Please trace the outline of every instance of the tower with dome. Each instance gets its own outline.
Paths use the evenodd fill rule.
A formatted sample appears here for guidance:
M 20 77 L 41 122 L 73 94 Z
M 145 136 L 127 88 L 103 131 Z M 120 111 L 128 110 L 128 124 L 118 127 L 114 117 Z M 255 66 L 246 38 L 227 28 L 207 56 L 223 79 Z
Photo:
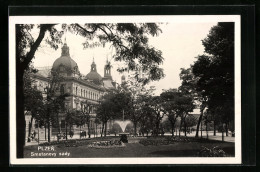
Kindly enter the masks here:
M 111 73 L 111 64 L 107 61 L 104 67 L 104 76 L 102 77 L 97 71 L 97 65 L 94 60 L 94 57 L 91 65 L 90 63 L 90 71 L 88 74 L 84 75 L 80 73 L 80 70 L 76 62 L 72 59 L 70 55 L 69 47 L 66 42 L 61 49 L 61 56 L 55 60 L 51 67 L 39 68 L 37 73 L 32 75 L 32 78 L 35 80 L 34 87 L 43 92 L 49 87 L 50 77 L 56 73 L 62 76 L 63 80 L 60 82 L 59 87 L 55 92 L 57 96 L 65 93 L 68 95 L 65 101 L 65 105 L 67 109 L 74 109 L 79 110 L 83 108 L 86 108 L 87 104 L 92 104 L 90 112 L 91 119 L 90 120 L 90 131 L 91 135 L 96 135 L 101 133 L 101 124 L 96 124 L 95 121 L 96 114 L 95 109 L 95 105 L 99 103 L 103 95 L 108 91 L 116 88 L 116 83 L 113 81 Z M 58 132 L 64 132 L 66 127 L 65 118 L 65 113 L 59 113 L 59 127 L 57 128 L 52 127 L 52 137 L 53 139 Z M 88 133 L 87 125 L 83 125 L 81 128 L 73 124 L 72 129 L 75 133 L 80 132 L 80 129 L 86 131 Z M 28 137 L 28 132 L 29 124 L 31 116 L 29 115 L 25 116 L 26 122 L 26 133 Z M 109 121 L 107 126 L 108 133 L 112 126 L 112 121 Z M 32 131 L 36 129 L 35 121 L 33 120 Z M 44 133 L 40 132 L 40 139 L 44 139 Z M 40 128 L 40 130 L 44 130 L 44 128 Z

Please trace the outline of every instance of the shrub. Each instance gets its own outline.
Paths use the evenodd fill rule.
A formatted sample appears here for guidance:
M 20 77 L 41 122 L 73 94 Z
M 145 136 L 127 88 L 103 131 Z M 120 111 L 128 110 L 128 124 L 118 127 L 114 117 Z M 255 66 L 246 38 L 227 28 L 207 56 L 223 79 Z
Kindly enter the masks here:
M 198 152 L 198 156 L 203 157 L 226 157 L 226 152 L 225 154 L 224 150 L 221 149 L 217 146 L 216 146 L 212 148 L 208 148 L 204 146 L 203 146 L 201 150 Z

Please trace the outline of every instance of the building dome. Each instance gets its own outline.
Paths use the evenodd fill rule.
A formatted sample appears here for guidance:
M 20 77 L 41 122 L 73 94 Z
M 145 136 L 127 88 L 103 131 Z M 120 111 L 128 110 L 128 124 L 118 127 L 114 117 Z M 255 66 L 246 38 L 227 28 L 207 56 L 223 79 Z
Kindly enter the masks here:
M 87 74 L 85 79 L 89 80 L 96 84 L 100 85 L 102 81 L 102 78 L 100 74 L 98 72 L 97 74 L 96 65 L 94 61 L 93 62 L 91 65 L 91 71 Z
M 69 70 L 74 71 L 76 70 L 77 72 L 78 68 L 77 63 L 71 58 L 69 52 L 69 48 L 66 43 L 65 43 L 63 47 L 62 46 L 62 50 L 61 57 L 60 57 L 54 61 L 52 68 L 52 70 L 59 70 L 60 68 L 60 66 L 63 66 L 67 71 Z

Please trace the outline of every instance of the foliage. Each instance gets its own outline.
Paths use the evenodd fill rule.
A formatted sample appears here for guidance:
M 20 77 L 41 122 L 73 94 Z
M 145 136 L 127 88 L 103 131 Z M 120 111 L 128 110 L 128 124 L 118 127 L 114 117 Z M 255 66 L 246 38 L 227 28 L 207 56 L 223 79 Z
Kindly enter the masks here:
M 32 72 L 27 71 L 24 76 L 24 107 L 26 112 L 30 112 L 33 118 L 37 117 L 37 113 L 38 115 L 43 104 L 43 97 L 41 91 L 37 90 L 38 89 L 34 87 L 34 82 L 35 82 L 32 78 Z
M 112 126 L 111 130 L 109 131 L 114 134 L 121 133 L 122 131 L 121 127 L 118 125 L 120 124 L 114 123 Z
M 113 93 L 113 92 L 109 92 L 103 96 L 102 99 L 102 100 L 97 108 L 97 118 L 104 123 L 108 123 L 106 122 L 111 119 L 116 119 L 116 118 L 121 111 L 122 113 L 120 106 L 118 106 L 119 101 L 116 98 L 116 94 Z
M 103 47 L 107 43 L 109 43 L 115 47 L 116 52 L 113 58 L 117 61 L 125 61 L 128 70 L 136 70 L 139 64 L 142 66 L 148 77 L 142 82 L 145 84 L 152 80 L 158 80 L 164 76 L 163 71 L 159 66 L 163 61 L 162 52 L 148 45 L 148 35 L 157 36 L 161 31 L 158 25 L 154 23 L 143 23 L 139 24 L 131 23 L 103 24 L 105 23 L 93 24 L 85 24 L 81 25 L 76 23 L 68 25 L 63 23 L 61 31 L 58 28 L 59 24 L 41 24 L 37 25 L 31 24 L 17 24 L 15 29 L 16 35 L 16 49 L 17 83 L 17 92 L 19 92 L 17 99 L 18 103 L 17 110 L 17 122 L 18 120 L 17 127 L 21 130 L 17 130 L 17 142 L 18 140 L 17 156 L 21 158 L 23 157 L 23 148 L 25 141 L 25 131 L 24 110 L 24 98 L 23 77 L 25 70 L 29 68 L 33 58 L 35 57 L 35 53 L 40 46 L 43 40 L 53 48 L 58 50 L 58 45 L 62 43 L 61 38 L 65 31 L 68 31 L 77 34 L 86 38 L 86 42 L 82 45 L 88 49 L 88 41 L 96 38 Z M 38 37 L 33 37 L 32 30 L 39 32 Z M 24 128 L 23 131 L 19 128 Z
M 161 136 L 159 137 L 149 137 L 146 139 L 140 140 L 140 142 L 139 143 L 144 145 L 145 146 L 151 145 L 155 146 L 162 145 L 166 145 L 173 144 L 179 142 L 183 143 L 186 142 L 203 142 L 201 143 L 208 142 L 206 143 L 211 142 L 215 142 L 213 141 L 209 141 L 205 139 L 198 139 L 190 137 L 178 137 L 174 136 L 174 137 L 165 136 Z
M 208 148 L 204 146 L 203 146 L 201 150 L 198 152 L 198 156 L 203 157 L 226 157 L 226 153 L 223 151 L 225 150 L 223 150 L 217 146 L 216 146 L 212 148 Z
M 207 97 L 207 102 L 208 108 L 212 111 L 220 112 L 219 113 L 223 122 L 227 122 L 234 119 L 234 23 L 218 23 L 217 26 L 212 27 L 208 35 L 202 42 L 205 48 L 205 52 L 210 55 L 202 55 L 197 57 L 197 60 L 192 67 L 192 71 L 195 76 L 198 77 L 197 89 L 202 92 L 202 96 Z
M 162 100 L 162 106 L 164 113 L 168 116 L 168 120 L 171 122 L 172 130 L 172 135 L 174 135 L 174 130 L 176 121 L 179 116 L 181 119 L 181 125 L 183 122 L 186 129 L 187 125 L 187 117 L 189 116 L 189 112 L 192 112 L 194 107 L 193 99 L 190 93 L 186 92 L 182 92 L 177 90 L 178 89 L 171 89 L 163 92 L 160 96 Z

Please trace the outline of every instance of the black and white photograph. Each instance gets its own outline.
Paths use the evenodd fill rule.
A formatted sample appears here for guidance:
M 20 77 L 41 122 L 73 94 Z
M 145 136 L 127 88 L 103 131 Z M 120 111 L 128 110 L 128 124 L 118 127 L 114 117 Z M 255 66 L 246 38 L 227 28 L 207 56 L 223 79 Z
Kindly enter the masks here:
M 9 16 L 9 44 L 10 112 L 9 116 L 10 136 L 10 164 L 241 164 L 241 112 L 240 15 L 157 15 L 151 16 Z

